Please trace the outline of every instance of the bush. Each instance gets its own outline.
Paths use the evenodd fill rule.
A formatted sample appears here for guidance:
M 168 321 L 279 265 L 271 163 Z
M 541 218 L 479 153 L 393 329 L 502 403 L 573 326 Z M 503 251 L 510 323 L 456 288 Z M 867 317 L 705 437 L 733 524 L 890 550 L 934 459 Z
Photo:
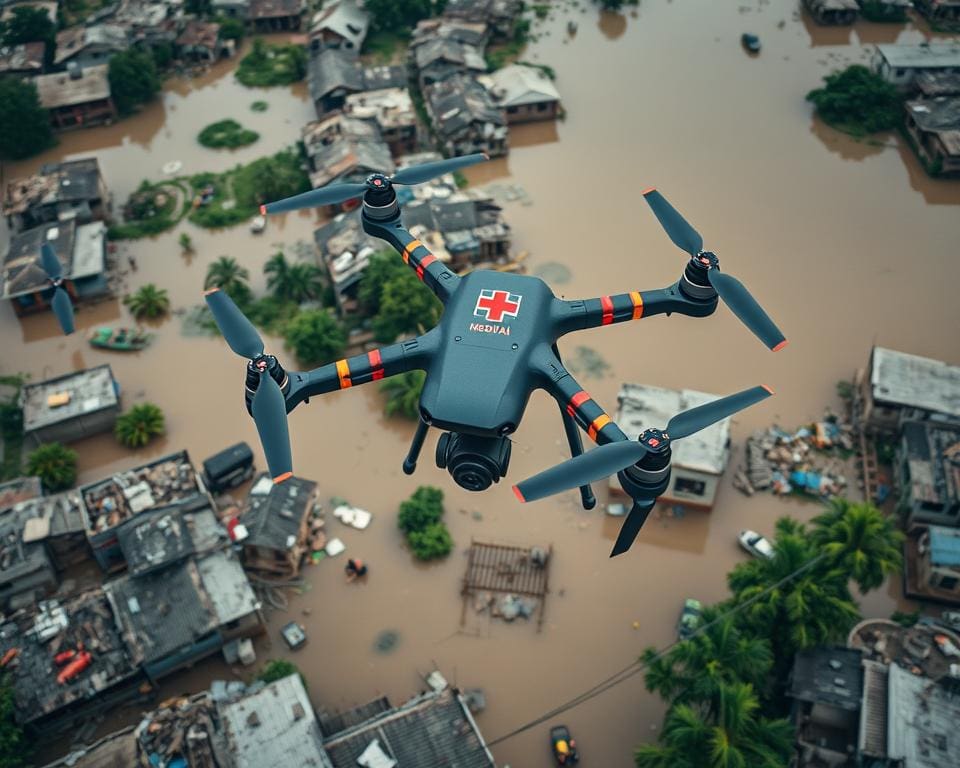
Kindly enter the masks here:
M 220 15 L 215 19 L 220 25 L 220 37 L 224 39 L 230 39 L 238 41 L 244 37 L 245 29 L 243 22 L 239 19 Z
M 77 475 L 77 452 L 59 443 L 54 442 L 41 445 L 28 456 L 27 463 L 27 471 L 28 475 L 39 477 L 45 490 L 53 492 L 67 489 L 75 483 Z
M 281 659 L 275 659 L 267 662 L 262 672 L 257 676 L 257 680 L 263 681 L 268 684 L 294 674 L 299 675 L 306 689 L 306 681 L 303 675 L 295 664 L 289 661 Z
M 444 557 L 449 554 L 453 547 L 452 537 L 442 520 L 443 510 L 442 504 L 443 493 L 440 489 L 430 486 L 420 486 L 410 498 L 401 503 L 398 519 L 398 527 L 405 532 L 407 542 L 416 558 L 420 560 L 430 560 Z
M 265 101 L 260 100 L 252 102 L 250 107 L 252 111 L 257 112 L 264 112 L 268 110 L 269 104 Z
M 317 365 L 329 362 L 342 356 L 347 340 L 346 332 L 342 325 L 325 310 L 311 310 L 298 313 L 287 325 L 284 334 L 287 347 L 292 350 L 301 363 L 309 365 Z
M 117 419 L 114 432 L 117 441 L 129 448 L 139 448 L 148 444 L 153 438 L 165 434 L 165 419 L 162 410 L 156 405 L 149 403 L 143 403 L 135 406 Z
M 0 768 L 24 768 L 30 764 L 29 759 L 33 750 L 33 745 L 25 736 L 15 718 L 15 698 L 13 688 L 7 675 L 0 676 Z
M 415 531 L 408 534 L 407 540 L 417 559 L 425 561 L 445 557 L 452 551 L 453 545 L 452 537 L 442 521 L 428 526 L 420 531 Z
M 842 71 L 832 73 L 824 78 L 825 87 L 810 91 L 806 98 L 814 104 L 818 113 L 823 120 L 834 127 L 856 136 L 892 129 L 899 123 L 901 114 L 901 99 L 895 87 L 862 65 L 851 65 Z
M 140 105 L 150 101 L 160 89 L 161 85 L 154 59 L 150 52 L 135 48 L 130 48 L 114 55 L 109 62 L 109 81 L 112 98 L 120 114 L 129 114 Z
M 208 125 L 199 133 L 198 138 L 199 143 L 208 148 L 235 148 L 249 145 L 258 140 L 259 136 L 257 132 L 244 128 L 236 120 L 226 119 Z
M 288 85 L 303 79 L 306 73 L 307 60 L 305 51 L 301 46 L 294 44 L 265 44 L 261 38 L 257 38 L 250 53 L 242 59 L 236 73 L 236 78 L 246 87 L 260 87 Z
M 379 390 L 387 395 L 387 400 L 384 407 L 384 412 L 386 416 L 400 415 L 411 420 L 419 420 L 419 402 L 426 375 L 423 370 L 412 370 L 386 379 L 380 383 Z

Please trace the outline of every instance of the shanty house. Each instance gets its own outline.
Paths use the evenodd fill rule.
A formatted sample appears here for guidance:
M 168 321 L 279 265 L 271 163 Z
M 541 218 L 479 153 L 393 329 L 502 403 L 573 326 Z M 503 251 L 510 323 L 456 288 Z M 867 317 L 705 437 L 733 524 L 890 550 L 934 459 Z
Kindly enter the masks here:
M 937 592 L 937 598 L 943 600 L 945 595 L 950 595 L 955 603 L 960 603 L 960 529 L 933 525 L 923 530 L 918 540 L 917 553 L 917 573 L 919 583 Z
M 41 41 L 24 43 L 7 47 L 0 47 L 0 76 L 8 75 L 22 77 L 30 77 L 41 74 L 44 68 L 44 60 L 46 48 L 46 44 Z
M 40 479 L 36 477 L 19 477 L 0 484 L 0 511 L 5 510 L 21 502 L 41 496 L 43 491 Z
M 411 231 L 418 229 L 417 237 L 424 231 L 438 233 L 440 241 L 438 249 L 431 248 L 436 256 L 455 270 L 482 262 L 498 262 L 508 257 L 511 241 L 511 230 L 502 217 L 502 208 L 488 195 L 472 190 L 463 190 L 447 196 L 436 196 L 426 199 L 413 200 L 404 206 L 404 222 Z
M 268 474 L 263 474 L 253 484 L 239 518 L 248 535 L 242 541 L 244 567 L 249 571 L 256 571 L 269 578 L 293 578 L 298 574 L 302 559 L 308 552 L 311 516 L 318 497 L 317 486 L 315 482 L 294 477 L 276 485 Z
M 67 68 L 68 64 L 84 69 L 106 63 L 115 54 L 126 50 L 130 44 L 127 29 L 121 25 L 111 24 L 100 24 L 92 26 L 75 26 L 66 28 L 57 34 L 54 64 L 57 68 Z
M 219 711 L 222 727 L 234 768 L 260 768 L 271 765 L 304 768 L 334 768 L 321 745 L 321 734 L 313 708 L 299 675 L 291 674 L 260 688 L 252 687 L 240 697 L 220 704 Z M 386 768 L 386 764 L 366 763 L 371 768 Z M 354 763 L 351 768 L 362 764 Z
M 330 48 L 341 49 L 357 52 L 362 48 L 369 26 L 369 13 L 358 5 L 357 0 L 339 0 L 335 2 L 329 2 L 320 10 L 315 13 L 309 26 L 309 48 L 314 52 Z
M 96 220 L 104 221 L 109 217 L 110 197 L 96 157 L 76 160 L 44 164 L 35 175 L 10 181 L 7 185 L 3 208 L 8 223 L 15 232 L 48 223 L 74 218 L 79 225 Z
M 356 53 L 342 48 L 326 48 L 311 56 L 307 66 L 308 87 L 317 115 L 321 118 L 329 113 L 343 108 L 346 98 L 352 94 L 389 88 L 405 88 L 407 83 L 406 70 L 401 66 L 377 66 L 365 67 L 357 57 Z
M 902 420 L 960 421 L 960 366 L 952 366 L 940 361 L 874 346 L 867 367 L 857 372 L 854 391 L 855 410 L 863 428 L 870 433 L 897 435 Z
M 130 518 L 118 526 L 117 533 L 118 544 L 129 573 L 135 577 L 156 571 L 195 555 L 209 551 L 224 543 L 225 539 L 221 537 L 222 529 L 207 499 L 199 497 L 188 504 L 163 507 Z
M 410 56 L 418 77 L 419 84 L 422 89 L 456 75 L 475 75 L 486 72 L 487 66 L 481 47 L 464 42 L 453 35 L 439 35 L 426 37 L 420 43 L 416 39 L 411 43 Z
M 371 121 L 378 126 L 382 138 L 394 156 L 412 152 L 417 146 L 417 116 L 409 92 L 406 88 L 393 87 L 348 95 L 343 106 L 344 115 L 352 118 Z
M 455 74 L 428 87 L 425 92 L 426 107 L 439 140 L 449 157 L 484 152 L 492 157 L 505 156 L 508 151 L 508 130 L 504 113 L 493 101 L 486 89 L 475 79 L 467 75 Z
M 552 81 L 542 69 L 526 65 L 514 64 L 495 71 L 481 80 L 488 89 L 499 107 L 504 110 L 508 124 L 524 122 L 555 119 L 559 112 L 559 93 Z
M 90 560 L 90 549 L 86 538 L 87 520 L 80 493 L 74 489 L 56 495 L 42 496 L 21 502 L 14 508 L 24 522 L 22 540 L 25 544 L 41 543 L 45 546 L 55 567 L 61 572 L 72 565 Z
M 730 419 L 727 418 L 695 434 L 671 444 L 672 456 L 672 467 L 670 484 L 659 500 L 663 503 L 709 511 L 713 507 L 721 479 L 729 459 L 730 447 Z M 664 428 L 671 417 L 684 411 L 717 400 L 718 396 L 690 390 L 674 390 L 628 383 L 622 386 L 618 395 L 619 408 L 616 421 L 629 439 L 634 441 L 647 428 Z M 615 477 L 610 480 L 611 492 L 623 494 Z
M 856 20 L 860 11 L 857 0 L 803 0 L 803 4 L 814 20 L 820 25 L 846 25 L 853 24 Z
M 210 504 L 209 495 L 185 450 L 130 469 L 116 473 L 107 478 L 84 486 L 80 488 L 88 521 L 88 536 L 94 556 L 101 568 L 108 571 L 123 567 L 125 563 L 119 539 L 120 526 L 136 516 L 154 509 L 180 507 L 189 512 Z
M 793 702 L 791 719 L 795 723 L 800 766 L 825 765 L 843 765 L 857 750 L 864 676 L 861 651 L 855 649 L 836 647 L 801 650 L 795 657 L 787 695 Z
M 443 14 L 444 18 L 461 22 L 481 24 L 485 25 L 494 37 L 504 39 L 512 36 L 514 23 L 524 7 L 522 0 L 448 0 L 445 6 Z
M 257 600 L 242 568 L 229 550 L 220 550 L 198 559 L 192 559 L 138 576 L 129 575 L 107 582 L 104 588 L 117 619 L 117 623 L 135 661 L 151 680 L 155 681 L 220 650 L 230 639 L 258 633 L 262 630 L 262 618 Z
M 112 429 L 120 410 L 119 386 L 108 363 L 94 368 L 67 374 L 43 381 L 26 383 L 21 390 L 21 406 L 23 413 L 24 440 L 30 445 L 52 442 L 67 443 Z
M 923 15 L 932 21 L 945 23 L 955 22 L 960 21 L 960 0 L 913 0 L 913 6 Z
M 394 165 L 389 148 L 383 141 L 378 128 L 375 124 L 347 117 L 338 113 L 320 121 L 309 123 L 303 128 L 302 139 L 311 169 L 310 176 L 312 188 L 319 188 L 336 181 L 360 181 L 372 172 L 393 173 Z
M 234 40 L 221 40 L 220 35 L 221 27 L 219 23 L 198 19 L 190 19 L 175 41 L 178 58 L 194 61 L 216 62 L 222 56 L 232 55 Z
M 960 96 L 954 96 L 910 101 L 905 104 L 905 125 L 909 134 L 913 139 L 913 145 L 925 163 L 935 175 L 960 174 Z
M 923 72 L 956 72 L 960 67 L 960 43 L 954 42 L 938 43 L 898 44 L 878 44 L 871 61 L 872 67 L 883 78 L 894 85 L 906 88 L 912 84 L 917 75 Z
M 249 24 L 256 32 L 270 32 L 289 31 L 299 29 L 304 6 L 303 0 L 249 0 L 247 19 Z
M 62 222 L 42 225 L 13 236 L 0 273 L 0 298 L 11 301 L 15 312 L 20 315 L 47 309 L 52 298 L 48 276 L 40 264 L 41 245 L 46 242 L 51 245 L 63 266 L 64 288 L 74 300 L 96 297 L 110 292 L 106 271 L 106 226 L 100 221 L 77 226 L 71 218 Z
M 915 77 L 913 85 L 917 92 L 918 99 L 933 99 L 946 96 L 960 96 L 960 72 L 921 72 Z
M 339 312 L 344 316 L 358 311 L 357 294 L 360 280 L 369 263 L 369 257 L 382 248 L 382 243 L 369 236 L 363 231 L 359 216 L 359 210 L 347 212 L 341 212 L 314 232 L 314 239 L 321 256 L 322 263 L 326 266 L 334 292 Z
M 103 590 L 98 588 L 68 599 L 42 602 L 34 613 L 17 613 L 0 626 L 0 657 L 16 648 L 16 654 L 4 671 L 8 673 L 13 691 L 13 718 L 35 738 L 56 728 L 78 727 L 98 714 L 135 696 L 145 680 L 117 626 L 111 605 Z M 54 657 L 62 654 L 59 665 Z
M 116 118 L 117 112 L 111 96 L 107 63 L 86 68 L 72 67 L 69 72 L 61 72 L 37 76 L 34 81 L 37 87 L 40 105 L 49 111 L 52 125 L 57 129 L 66 129 L 80 127 L 89 127 L 111 122 Z
M 907 421 L 903 423 L 897 470 L 897 478 L 900 491 L 899 508 L 905 517 L 908 528 L 919 523 L 960 527 L 960 424 L 944 424 L 932 421 Z

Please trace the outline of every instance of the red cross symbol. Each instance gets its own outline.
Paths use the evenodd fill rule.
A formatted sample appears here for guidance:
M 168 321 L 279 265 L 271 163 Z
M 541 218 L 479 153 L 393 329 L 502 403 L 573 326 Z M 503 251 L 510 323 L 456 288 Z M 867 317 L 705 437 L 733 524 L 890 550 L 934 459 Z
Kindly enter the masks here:
M 505 316 L 517 317 L 522 297 L 517 294 L 512 294 L 506 291 L 482 289 L 474 311 L 474 315 L 484 317 L 491 322 L 502 322 Z

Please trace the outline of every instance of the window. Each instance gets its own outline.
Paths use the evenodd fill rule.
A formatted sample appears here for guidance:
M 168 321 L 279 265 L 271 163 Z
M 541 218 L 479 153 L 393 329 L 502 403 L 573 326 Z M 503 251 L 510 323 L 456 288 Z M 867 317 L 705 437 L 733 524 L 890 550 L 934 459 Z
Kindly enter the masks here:
M 544 112 L 548 110 L 550 106 L 548 103 L 542 102 L 537 104 L 537 111 L 540 112 Z
M 699 496 L 703 496 L 706 489 L 706 485 L 705 481 L 697 480 L 691 478 L 677 477 L 674 488 L 677 493 L 684 493 Z
M 960 580 L 960 578 L 953 576 L 946 576 L 939 579 L 939 588 L 950 591 L 955 590 Z
M 899 78 L 903 77 L 905 73 L 905 69 L 903 68 L 897 68 L 895 71 L 895 75 L 898 79 Z

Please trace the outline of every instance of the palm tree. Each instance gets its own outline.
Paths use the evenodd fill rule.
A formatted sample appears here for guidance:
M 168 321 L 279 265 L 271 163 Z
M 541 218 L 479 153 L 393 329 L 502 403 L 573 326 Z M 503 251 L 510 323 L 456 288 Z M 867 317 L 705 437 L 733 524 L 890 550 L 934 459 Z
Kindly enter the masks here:
M 77 452 L 59 443 L 47 443 L 41 445 L 28 456 L 27 469 L 29 475 L 39 477 L 45 489 L 49 491 L 57 491 L 66 489 L 73 485 L 76 480 L 77 472 Z
M 869 502 L 854 503 L 842 498 L 831 500 L 826 511 L 813 520 L 812 541 L 836 566 L 842 568 L 857 584 L 862 594 L 880 586 L 888 575 L 901 571 L 903 534 L 897 530 L 891 518 Z
M 183 252 L 188 253 L 193 252 L 193 245 L 192 240 L 188 233 L 182 232 L 179 237 L 179 244 Z
M 169 311 L 170 301 L 166 290 L 157 288 L 153 283 L 144 284 L 136 293 L 124 297 L 123 302 L 137 319 L 147 318 L 151 319 L 163 316 Z
M 221 256 L 211 264 L 208 268 L 204 283 L 205 289 L 219 288 L 228 294 L 238 303 L 244 303 L 250 299 L 250 289 L 246 282 L 249 278 L 249 271 L 243 267 L 233 258 L 226 256 Z
M 267 288 L 278 298 L 283 299 L 287 298 L 290 288 L 290 265 L 282 251 L 279 251 L 268 259 L 264 266 L 264 272 L 267 276 Z
M 756 768 L 782 768 L 786 763 L 792 747 L 793 729 L 785 719 L 770 720 L 759 715 L 759 702 L 751 686 L 745 683 L 721 684 L 709 705 L 701 706 L 682 704 L 672 707 L 667 715 L 659 745 L 644 745 L 635 750 L 635 762 L 638 768 Z
M 130 448 L 137 448 L 145 446 L 152 438 L 163 434 L 165 430 L 165 419 L 162 410 L 156 405 L 149 403 L 143 403 L 135 406 L 117 419 L 115 426 L 115 436 L 120 443 Z
M 289 299 L 299 304 L 307 301 L 319 299 L 322 295 L 324 286 L 321 272 L 316 265 L 307 263 L 299 263 L 291 266 L 289 271 L 291 283 L 291 287 L 288 295 Z
M 769 642 L 764 638 L 743 633 L 729 616 L 716 621 L 721 614 L 718 608 L 707 608 L 703 616 L 706 628 L 696 636 L 673 647 L 665 656 L 658 658 L 656 649 L 650 648 L 643 653 L 643 660 L 646 666 L 645 681 L 648 690 L 657 693 L 671 705 L 709 702 L 713 700 L 721 685 L 742 681 L 751 684 L 755 690 L 762 690 L 773 661 Z
M 425 377 L 425 371 L 413 370 L 398 375 L 385 380 L 380 385 L 380 390 L 388 396 L 383 410 L 388 417 L 397 414 L 416 421 L 419 417 L 419 401 Z

